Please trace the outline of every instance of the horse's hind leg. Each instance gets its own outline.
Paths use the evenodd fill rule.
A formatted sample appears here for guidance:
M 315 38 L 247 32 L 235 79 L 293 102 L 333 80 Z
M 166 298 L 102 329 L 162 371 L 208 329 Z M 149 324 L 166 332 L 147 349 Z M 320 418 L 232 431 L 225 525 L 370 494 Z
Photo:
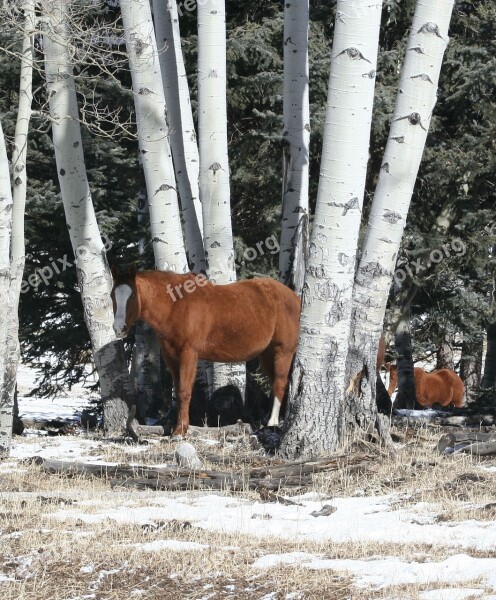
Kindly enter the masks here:
M 289 370 L 290 372 L 293 357 L 293 353 L 284 351 L 275 347 L 273 354 L 273 375 L 272 380 L 273 402 L 272 412 L 267 425 L 270 426 L 278 426 L 279 422 L 279 415 L 285 395 L 288 380 Z

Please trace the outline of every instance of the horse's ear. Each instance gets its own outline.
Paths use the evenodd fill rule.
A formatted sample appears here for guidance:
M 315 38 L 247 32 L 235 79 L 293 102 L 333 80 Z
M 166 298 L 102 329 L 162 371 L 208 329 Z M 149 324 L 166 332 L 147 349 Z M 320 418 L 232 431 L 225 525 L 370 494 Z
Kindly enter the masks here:
M 130 277 L 134 279 L 136 275 L 137 270 L 135 265 L 133 265 L 129 267 L 129 271 L 128 272 Z
M 120 270 L 118 266 L 114 264 L 111 267 L 111 271 L 114 281 L 118 279 L 118 277 L 120 274 Z

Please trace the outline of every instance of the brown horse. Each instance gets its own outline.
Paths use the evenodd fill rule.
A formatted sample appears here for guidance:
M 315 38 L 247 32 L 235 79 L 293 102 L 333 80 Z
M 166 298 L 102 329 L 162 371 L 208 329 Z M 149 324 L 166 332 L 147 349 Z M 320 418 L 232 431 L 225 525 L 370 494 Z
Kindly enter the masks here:
M 430 407 L 437 404 L 443 407 L 453 406 L 458 408 L 464 406 L 464 383 L 456 373 L 449 369 L 442 369 L 428 373 L 421 368 L 415 366 L 414 373 L 416 396 L 416 402 L 423 407 Z M 398 379 L 397 366 L 391 365 L 387 365 L 390 377 L 388 393 L 391 397 L 397 386 Z
M 300 300 L 294 292 L 279 282 L 266 278 L 247 280 L 225 285 L 214 285 L 203 275 L 190 273 L 182 275 L 171 272 L 150 271 L 138 272 L 131 270 L 123 272 L 113 266 L 114 285 L 111 294 L 114 311 L 114 330 L 118 338 L 124 338 L 135 321 L 141 319 L 152 327 L 160 343 L 164 359 L 172 375 L 179 402 L 178 419 L 172 436 L 186 435 L 189 424 L 189 408 L 198 359 L 219 362 L 241 362 L 260 357 L 261 368 L 271 381 L 274 398 L 272 412 L 268 425 L 278 425 L 279 411 L 283 402 L 292 361 L 296 350 L 299 332 Z

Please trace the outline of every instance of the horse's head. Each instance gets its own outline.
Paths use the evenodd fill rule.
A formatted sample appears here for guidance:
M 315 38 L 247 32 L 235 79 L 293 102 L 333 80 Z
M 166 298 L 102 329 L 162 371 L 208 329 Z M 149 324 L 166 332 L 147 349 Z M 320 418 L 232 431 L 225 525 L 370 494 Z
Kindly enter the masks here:
M 125 338 L 134 322 L 138 319 L 141 309 L 140 300 L 136 284 L 136 272 L 133 267 L 126 271 L 121 271 L 118 267 L 112 266 L 112 275 L 114 281 L 111 296 L 113 305 L 114 317 L 113 328 L 117 338 Z
M 385 362 L 384 365 L 386 369 L 387 373 L 387 380 L 388 388 L 387 390 L 390 397 L 396 389 L 398 380 L 397 367 L 396 365 L 392 365 L 391 363 Z

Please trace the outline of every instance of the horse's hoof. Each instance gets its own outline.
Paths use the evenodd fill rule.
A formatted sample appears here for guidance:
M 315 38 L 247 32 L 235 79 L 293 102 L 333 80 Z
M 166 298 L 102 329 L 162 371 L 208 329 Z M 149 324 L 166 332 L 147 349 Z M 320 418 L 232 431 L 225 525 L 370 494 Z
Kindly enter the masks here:
M 174 442 L 179 441 L 181 441 L 185 438 L 180 434 L 173 434 L 170 439 Z

